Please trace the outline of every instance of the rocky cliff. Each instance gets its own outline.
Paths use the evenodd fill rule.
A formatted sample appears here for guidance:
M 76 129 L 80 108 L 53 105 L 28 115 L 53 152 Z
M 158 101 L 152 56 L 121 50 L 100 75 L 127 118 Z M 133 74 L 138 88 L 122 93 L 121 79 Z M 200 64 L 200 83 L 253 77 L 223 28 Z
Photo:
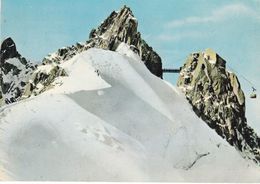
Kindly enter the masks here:
M 19 100 L 23 93 L 27 82 L 29 77 L 34 69 L 35 69 L 35 66 L 28 61 L 17 52 L 16 46 L 14 42 L 11 38 L 8 38 L 3 41 L 1 45 L 0 56 L 0 73 L 1 71 L 0 80 L 0 105 L 11 103 L 16 101 Z
M 124 42 L 131 46 L 132 50 L 134 50 L 140 56 L 142 60 L 145 64 L 148 69 L 155 75 L 162 78 L 162 64 L 160 56 L 141 38 L 141 34 L 137 31 L 138 23 L 132 12 L 128 7 L 125 6 L 118 12 L 113 11 L 103 23 L 97 28 L 92 30 L 89 35 L 89 40 L 84 43 L 78 43 L 70 47 L 64 47 L 60 49 L 56 52 L 44 58 L 43 63 L 47 63 L 58 62 L 66 60 L 83 51 L 93 47 L 109 50 L 115 51 L 120 43 Z
M 205 52 L 192 53 L 187 59 L 181 70 L 177 84 L 185 94 L 189 102 L 192 106 L 196 114 L 200 117 L 222 137 L 237 149 L 241 151 L 245 157 L 249 157 L 260 164 L 260 139 L 253 130 L 247 125 L 247 121 L 245 115 L 245 97 L 243 91 L 241 90 L 239 80 L 235 74 L 226 70 L 226 61 L 217 54 L 212 49 L 206 49 Z

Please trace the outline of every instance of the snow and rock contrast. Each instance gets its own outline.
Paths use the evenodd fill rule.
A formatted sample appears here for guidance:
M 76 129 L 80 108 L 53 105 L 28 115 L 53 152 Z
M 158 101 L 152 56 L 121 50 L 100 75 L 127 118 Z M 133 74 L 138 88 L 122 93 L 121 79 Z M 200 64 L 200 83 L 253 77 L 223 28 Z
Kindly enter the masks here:
M 159 55 L 141 38 L 141 34 L 137 30 L 137 21 L 129 8 L 124 6 L 119 12 L 113 12 L 98 28 L 91 31 L 88 42 L 78 43 L 70 47 L 64 47 L 44 58 L 42 63 L 36 67 L 31 64 L 18 53 L 15 45 L 11 38 L 6 39 L 1 45 L 0 112 L 0 180 L 81 181 L 156 181 L 201 182 L 260 182 L 260 167 L 255 162 L 259 163 L 259 139 L 252 129 L 247 125 L 245 115 L 245 98 L 236 75 L 225 70 L 225 61 L 213 51 L 209 49 L 202 53 L 193 53 L 182 68 L 177 88 L 162 79 L 162 64 Z M 190 105 L 185 98 L 189 99 Z
M 222 137 L 226 139 L 229 143 L 239 150 L 247 157 L 251 158 L 259 164 L 260 160 L 260 139 L 251 127 L 248 126 L 245 115 L 245 97 L 237 77 L 235 74 L 226 70 L 226 61 L 223 59 L 211 49 L 206 49 L 205 52 L 192 53 L 188 58 L 181 70 L 178 81 L 178 85 L 186 95 L 186 97 L 192 106 L 196 114 L 200 117 Z
M 113 11 L 105 21 L 96 29 L 92 30 L 89 36 L 89 40 L 84 43 L 78 43 L 70 47 L 64 47 L 60 49 L 56 52 L 44 58 L 43 63 L 47 63 L 60 62 L 71 58 L 78 53 L 93 47 L 98 48 L 115 51 L 122 42 L 126 43 L 131 46 L 131 49 L 139 55 L 146 66 L 153 74 L 159 77 L 162 77 L 162 64 L 160 56 L 141 38 L 141 34 L 137 30 L 138 23 L 132 12 L 128 7 L 125 6 L 118 12 Z
M 120 45 L 118 52 L 107 51 L 93 48 L 83 52 L 57 66 L 65 71 L 66 75 L 62 75 L 53 80 L 52 87 L 38 95 L 0 109 L 0 128 L 5 132 L 0 134 L 0 162 L 1 178 L 6 178 L 10 180 L 95 181 L 185 181 L 224 182 L 260 181 L 260 169 L 252 161 L 242 158 L 238 152 L 204 123 L 201 119 L 197 117 L 181 92 L 170 84 L 151 74 L 136 54 L 130 50 L 130 45 Z
M 4 104 L 8 104 L 16 101 L 19 100 L 23 92 L 29 77 L 34 69 L 35 69 L 35 66 L 28 61 L 17 52 L 15 43 L 14 42 L 11 38 L 6 38 L 2 43 L 0 53 L 0 73 L 1 71 L 0 80 L 0 106 Z
M 136 57 L 139 57 L 143 61 L 150 72 L 157 76 L 162 78 L 162 65 L 160 56 L 141 38 L 141 34 L 137 30 L 137 21 L 134 17 L 132 11 L 127 7 L 125 6 L 118 12 L 113 11 L 109 17 L 96 29 L 92 30 L 89 37 L 89 40 L 84 43 L 78 43 L 70 47 L 62 47 L 56 52 L 49 55 L 43 59 L 42 66 L 39 66 L 37 70 L 35 70 L 30 79 L 28 84 L 25 88 L 25 93 L 23 94 L 23 98 L 29 97 L 33 95 L 37 95 L 46 90 L 52 87 L 51 84 L 54 80 L 56 78 L 60 76 L 66 75 L 66 72 L 58 67 L 58 63 L 59 64 L 70 59 L 74 57 L 78 54 L 82 52 L 91 48 L 99 48 L 118 52 L 123 47 L 120 47 L 126 43 L 133 52 L 136 53 Z

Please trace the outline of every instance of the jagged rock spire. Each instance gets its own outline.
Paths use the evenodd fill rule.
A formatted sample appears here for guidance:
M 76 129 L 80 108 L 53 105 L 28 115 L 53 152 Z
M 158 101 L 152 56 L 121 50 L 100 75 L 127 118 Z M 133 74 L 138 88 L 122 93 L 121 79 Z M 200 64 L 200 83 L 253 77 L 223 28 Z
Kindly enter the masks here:
M 247 121 L 245 115 L 245 97 L 240 85 L 239 81 L 236 75 L 226 70 L 226 61 L 211 49 L 206 49 L 206 52 L 201 52 L 193 53 L 189 56 L 181 70 L 177 84 L 183 91 L 196 114 L 200 117 L 223 138 L 246 156 L 251 158 L 260 164 L 260 139 L 251 127 L 247 126 Z
M 142 60 L 145 64 L 148 69 L 155 75 L 162 78 L 162 64 L 160 56 L 141 38 L 141 34 L 137 30 L 138 24 L 137 20 L 134 16 L 130 8 L 124 5 L 118 12 L 113 11 L 103 22 L 98 28 L 92 30 L 89 35 L 89 40 L 84 44 L 77 43 L 77 44 L 70 47 L 67 47 L 60 49 L 55 53 L 50 55 L 43 60 L 43 63 L 47 63 L 58 62 L 66 60 L 83 51 L 93 47 L 105 49 L 115 51 L 120 43 L 124 42 L 133 47 L 139 55 Z
M 140 56 L 142 60 L 150 71 L 155 75 L 162 78 L 162 64 L 160 56 L 141 38 L 141 34 L 137 30 L 138 24 L 137 20 L 134 16 L 130 8 L 125 6 L 118 12 L 112 12 L 108 18 L 96 29 L 91 30 L 90 39 L 99 40 L 101 37 L 103 41 L 99 42 L 96 47 L 101 46 L 101 48 L 105 48 L 111 50 L 116 50 L 117 46 L 122 42 L 124 42 L 135 47 L 137 49 Z
M 109 38 L 113 37 L 117 37 L 118 41 L 124 42 L 128 44 L 132 44 L 132 40 L 136 37 L 138 24 L 132 12 L 129 7 L 124 6 L 118 13 L 114 11 L 113 11 L 110 15 L 97 29 L 93 29 L 90 34 L 90 39 L 97 37 Z

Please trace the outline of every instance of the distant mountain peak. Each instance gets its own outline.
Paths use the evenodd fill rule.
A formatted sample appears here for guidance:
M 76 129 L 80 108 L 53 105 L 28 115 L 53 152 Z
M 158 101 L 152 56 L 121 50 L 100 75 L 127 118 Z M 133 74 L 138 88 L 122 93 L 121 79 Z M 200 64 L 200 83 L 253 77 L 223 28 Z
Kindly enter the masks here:
M 1 55 L 1 63 L 5 61 L 4 60 L 15 57 L 18 57 L 19 55 L 19 53 L 17 52 L 15 43 L 11 37 L 6 38 L 3 42 L 2 41 L 0 53 Z
M 14 41 L 11 37 L 9 37 L 2 42 L 0 52 L 1 59 L 0 66 L 0 105 L 11 103 L 16 101 L 20 99 L 24 90 L 29 77 L 36 66 L 35 66 L 20 55 L 16 48 L 16 45 Z
M 131 9 L 129 9 L 131 8 L 126 5 L 124 5 L 121 9 L 120 11 L 127 11 L 131 13 L 132 13 Z
M 134 15 L 131 9 L 129 9 L 131 8 L 125 5 L 120 9 L 119 13 L 118 11 L 118 15 L 119 15 L 132 18 L 134 17 Z
M 145 64 L 149 71 L 155 75 L 162 78 L 162 64 L 160 56 L 141 38 L 141 33 L 137 31 L 138 24 L 137 20 L 134 16 L 130 8 L 124 5 L 118 12 L 113 11 L 101 24 L 98 28 L 92 30 L 89 35 L 89 39 L 86 43 L 82 44 L 78 43 L 72 46 L 63 48 L 52 54 L 51 54 L 44 58 L 43 63 L 50 63 L 54 62 L 58 63 L 61 61 L 67 60 L 71 58 L 77 54 L 90 48 L 103 48 L 101 49 L 116 51 L 117 47 L 123 42 L 128 44 L 140 57 Z
M 137 31 L 137 27 L 138 25 L 137 20 L 134 16 L 132 12 L 128 7 L 125 6 L 118 12 L 113 11 L 102 23 L 97 29 L 93 29 L 90 34 L 90 39 L 92 38 L 96 38 L 101 37 L 104 39 L 108 39 L 113 40 L 111 39 L 116 39 L 119 41 L 124 42 L 131 45 L 136 43 L 133 43 L 137 36 L 140 37 L 139 33 Z M 111 46 L 109 49 L 113 49 Z

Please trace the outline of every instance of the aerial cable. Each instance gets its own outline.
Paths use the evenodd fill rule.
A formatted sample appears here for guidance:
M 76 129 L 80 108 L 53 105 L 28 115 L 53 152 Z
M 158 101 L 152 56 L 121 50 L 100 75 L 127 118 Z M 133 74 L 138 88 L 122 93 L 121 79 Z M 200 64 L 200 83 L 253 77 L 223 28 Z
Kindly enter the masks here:
M 252 92 L 250 95 L 250 98 L 256 98 L 256 94 L 255 91 L 256 93 L 256 88 L 253 86 L 255 86 L 253 82 L 252 82 L 243 75 L 238 72 L 231 67 L 232 66 L 227 65 L 227 67 L 233 71 L 234 72 L 235 72 L 248 83 L 251 84 Z

